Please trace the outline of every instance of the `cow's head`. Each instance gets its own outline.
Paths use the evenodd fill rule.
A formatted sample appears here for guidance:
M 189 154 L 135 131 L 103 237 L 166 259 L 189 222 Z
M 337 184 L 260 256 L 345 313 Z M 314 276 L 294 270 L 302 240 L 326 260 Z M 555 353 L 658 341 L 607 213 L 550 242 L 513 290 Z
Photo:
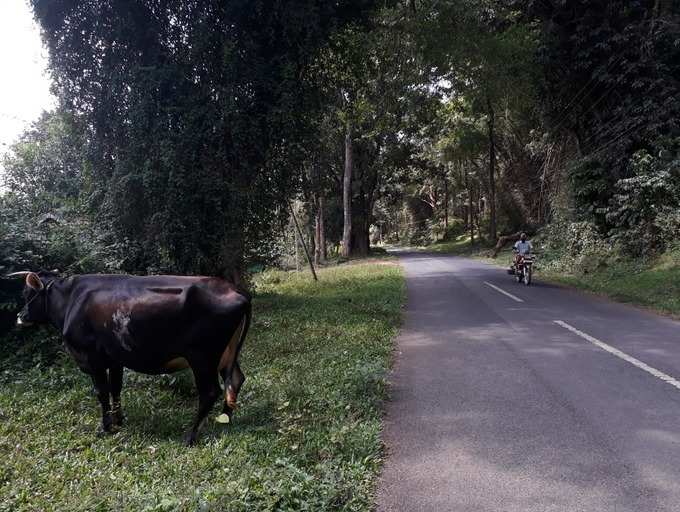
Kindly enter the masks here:
M 23 308 L 17 316 L 17 325 L 26 326 L 38 323 L 43 323 L 48 322 L 47 309 L 47 292 L 52 280 L 46 273 L 23 272 L 17 272 L 9 275 L 12 276 L 25 276 L 25 284 L 23 292 L 23 296 L 25 303 Z

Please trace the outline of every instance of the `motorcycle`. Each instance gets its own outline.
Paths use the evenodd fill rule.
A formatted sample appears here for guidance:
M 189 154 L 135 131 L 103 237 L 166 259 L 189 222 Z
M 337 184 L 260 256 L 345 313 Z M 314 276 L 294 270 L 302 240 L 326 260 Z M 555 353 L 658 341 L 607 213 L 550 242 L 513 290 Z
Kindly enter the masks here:
M 536 258 L 532 255 L 524 255 L 519 258 L 516 264 L 509 269 L 508 273 L 515 276 L 517 283 L 523 283 L 527 286 L 531 285 L 533 272 L 533 264 Z

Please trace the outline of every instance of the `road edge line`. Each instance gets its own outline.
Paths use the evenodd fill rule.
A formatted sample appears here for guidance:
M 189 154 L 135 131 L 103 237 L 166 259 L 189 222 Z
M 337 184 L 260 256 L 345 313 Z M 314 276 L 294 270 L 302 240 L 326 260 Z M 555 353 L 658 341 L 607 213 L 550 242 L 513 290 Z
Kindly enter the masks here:
M 672 386 L 680 390 L 680 382 L 669 375 L 666 374 L 629 355 L 586 333 L 581 331 L 567 323 L 561 320 L 553 320 L 554 323 L 586 340 L 602 349 L 619 358 L 650 374 Z
M 522 303 L 524 302 L 524 300 L 492 284 L 487 281 L 484 281 L 484 285 L 485 284 L 495 290 L 503 294 L 517 302 Z

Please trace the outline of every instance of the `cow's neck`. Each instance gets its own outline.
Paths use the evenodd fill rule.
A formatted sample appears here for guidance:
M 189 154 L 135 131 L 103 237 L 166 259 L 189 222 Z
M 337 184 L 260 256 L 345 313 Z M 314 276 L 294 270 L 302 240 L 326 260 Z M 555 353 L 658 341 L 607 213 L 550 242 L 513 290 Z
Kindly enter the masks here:
M 46 302 L 47 314 L 50 323 L 60 331 L 63 331 L 67 304 L 70 290 L 65 284 L 63 279 L 57 279 L 51 283 L 47 292 L 47 298 Z

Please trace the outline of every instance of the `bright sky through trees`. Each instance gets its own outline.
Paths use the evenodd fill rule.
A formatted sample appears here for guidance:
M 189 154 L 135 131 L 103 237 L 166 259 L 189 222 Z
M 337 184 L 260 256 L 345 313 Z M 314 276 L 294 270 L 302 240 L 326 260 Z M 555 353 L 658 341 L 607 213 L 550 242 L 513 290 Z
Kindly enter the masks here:
M 2 75 L 0 82 L 0 155 L 5 153 L 9 145 L 18 137 L 28 124 L 36 119 L 44 109 L 50 109 L 55 101 L 49 91 L 50 81 L 46 71 L 47 59 L 47 51 L 43 48 L 38 27 L 34 21 L 30 7 L 25 0 L 1 0 L 0 5 L 0 68 Z

